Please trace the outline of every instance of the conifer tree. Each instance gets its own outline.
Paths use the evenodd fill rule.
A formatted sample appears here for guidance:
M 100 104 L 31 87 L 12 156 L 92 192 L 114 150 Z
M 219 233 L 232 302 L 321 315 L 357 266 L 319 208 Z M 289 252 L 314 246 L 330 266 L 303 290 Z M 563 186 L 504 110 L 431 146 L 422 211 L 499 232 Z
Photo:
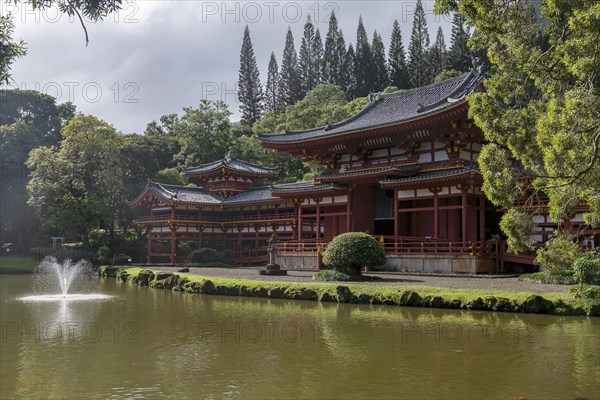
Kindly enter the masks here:
M 335 78 L 333 83 L 343 88 L 347 87 L 348 83 L 348 75 L 345 69 L 345 61 L 346 57 L 347 49 L 343 32 L 341 27 L 338 32 L 337 49 L 337 54 L 336 58 L 340 60 L 340 70 L 338 76 Z
M 279 75 L 278 66 L 274 52 L 272 52 L 270 58 L 268 66 L 267 82 L 266 87 L 266 109 L 276 113 L 281 111 L 280 103 L 278 98 L 279 92 L 278 94 Z
M 390 46 L 388 54 L 389 73 L 391 85 L 395 86 L 400 89 L 406 89 L 410 87 L 410 79 L 406 63 L 406 58 L 402 41 L 400 26 L 397 20 L 394 20 L 391 36 Z
M 372 53 L 367 34 L 362 21 L 362 16 L 360 16 L 357 31 L 357 37 L 355 54 L 356 64 L 356 87 L 356 95 L 360 97 L 368 95 L 373 89 L 373 85 L 374 81 L 373 76 L 374 69 Z
M 315 32 L 312 49 L 313 51 L 313 57 L 315 61 L 316 66 L 315 70 L 316 74 L 316 84 L 323 83 L 323 44 L 320 32 L 321 31 L 317 28 Z
M 260 119 L 263 109 L 263 90 L 261 85 L 259 72 L 251 41 L 249 28 L 246 26 L 244 31 L 243 42 L 240 57 L 240 65 L 238 81 L 238 89 L 237 98 L 240 103 L 241 119 L 242 124 L 250 126 Z
M 329 28 L 326 36 L 323 57 L 323 78 L 321 82 L 335 84 L 339 85 L 342 78 L 343 66 L 346 50 L 342 31 L 339 29 L 337 19 L 334 12 L 332 12 L 329 21 Z
M 350 42 L 347 50 L 344 63 L 345 79 L 345 87 L 343 88 L 348 98 L 353 99 L 356 97 L 356 64 L 354 48 Z
M 295 103 L 301 98 L 301 84 L 298 71 L 297 58 L 297 54 L 294 45 L 294 38 L 290 27 L 288 27 L 282 61 L 278 88 L 279 94 L 278 98 L 281 103 L 281 107 L 284 108 Z
M 409 55 L 408 70 L 412 87 L 419 87 L 427 84 L 434 80 L 428 70 L 427 56 L 427 52 L 430 42 L 426 21 L 425 13 L 422 4 L 421 0 L 417 0 L 413 22 L 412 32 L 409 47 Z
M 375 31 L 373 37 L 371 48 L 373 71 L 372 69 L 373 85 L 370 91 L 373 92 L 379 92 L 386 88 L 389 84 L 388 66 L 386 60 L 384 44 L 380 34 Z
M 302 97 L 310 90 L 314 88 L 318 83 L 318 74 L 320 60 L 316 59 L 315 44 L 315 29 L 313 24 L 312 24 L 310 15 L 308 15 L 306 24 L 304 26 L 304 32 L 299 53 L 298 62 L 299 77 L 301 81 Z
M 435 78 L 440 72 L 446 68 L 447 64 L 447 54 L 445 42 L 443 32 L 441 27 L 439 27 L 434 45 L 429 49 L 428 56 L 428 69 L 432 77 Z
M 466 72 L 472 69 L 472 65 L 470 52 L 467 46 L 467 44 L 469 37 L 469 30 L 464 18 L 459 12 L 454 14 L 451 33 L 451 44 L 448 57 L 449 63 L 449 68 L 459 70 L 457 71 Z

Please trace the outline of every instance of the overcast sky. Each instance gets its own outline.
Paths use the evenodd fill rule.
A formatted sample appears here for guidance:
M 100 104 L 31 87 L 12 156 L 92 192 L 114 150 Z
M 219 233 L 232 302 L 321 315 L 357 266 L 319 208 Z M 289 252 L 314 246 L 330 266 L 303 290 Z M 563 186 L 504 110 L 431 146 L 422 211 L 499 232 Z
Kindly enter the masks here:
M 15 37 L 27 41 L 28 55 L 13 64 L 13 86 L 41 91 L 57 97 L 59 102 L 73 101 L 79 111 L 104 119 L 122 133 L 143 133 L 147 123 L 169 113 L 182 113 L 182 106 L 196 106 L 200 98 L 225 100 L 233 113 L 232 121 L 239 120 L 239 108 L 235 94 L 243 29 L 248 23 L 263 85 L 266 79 L 266 68 L 272 50 L 280 63 L 287 27 L 291 26 L 298 52 L 305 21 L 309 14 L 321 32 L 324 41 L 329 13 L 334 9 L 347 42 L 355 43 L 357 22 L 361 14 L 370 40 L 375 29 L 382 34 L 387 53 L 393 19 L 400 21 L 405 51 L 408 47 L 415 1 L 301 1 L 289 2 L 267 1 L 222 2 L 198 1 L 133 1 L 124 4 L 123 10 L 99 23 L 86 23 L 91 41 L 87 47 L 80 23 L 51 9 L 46 12 L 33 12 L 22 5 L 7 4 L 2 0 L 2 14 L 12 13 L 16 26 Z M 443 27 L 447 46 L 450 42 L 451 17 L 433 15 L 433 1 L 424 1 L 430 37 L 433 43 L 439 25 Z

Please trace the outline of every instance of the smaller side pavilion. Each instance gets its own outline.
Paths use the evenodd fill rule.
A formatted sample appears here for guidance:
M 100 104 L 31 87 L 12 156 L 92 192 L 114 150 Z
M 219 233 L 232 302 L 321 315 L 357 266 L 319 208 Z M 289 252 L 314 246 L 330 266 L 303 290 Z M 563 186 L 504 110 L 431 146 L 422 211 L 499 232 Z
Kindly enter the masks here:
M 223 198 L 228 198 L 234 195 L 242 192 L 254 186 L 257 180 L 276 177 L 279 173 L 279 169 L 265 167 L 254 164 L 238 159 L 233 151 L 230 151 L 224 159 L 194 167 L 187 168 L 184 173 L 189 178 L 193 180 L 200 180 L 209 191 L 217 194 Z

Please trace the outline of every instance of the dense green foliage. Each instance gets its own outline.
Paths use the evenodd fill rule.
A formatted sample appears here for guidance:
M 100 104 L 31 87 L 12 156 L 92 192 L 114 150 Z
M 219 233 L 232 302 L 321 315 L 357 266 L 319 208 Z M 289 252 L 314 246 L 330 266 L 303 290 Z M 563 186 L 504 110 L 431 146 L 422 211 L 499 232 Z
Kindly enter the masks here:
M 54 145 L 60 141 L 60 132 L 64 124 L 74 115 L 75 109 L 73 105 L 69 103 L 57 105 L 54 98 L 34 91 L 8 90 L 1 90 L 0 95 L 0 156 L 2 164 L 2 183 L 0 187 L 0 236 L 16 243 L 18 249 L 23 250 L 25 241 L 35 241 L 39 228 L 39 224 L 32 210 L 27 204 L 27 192 L 26 185 L 29 179 L 26 163 L 30 151 L 40 146 Z
M 544 249 L 538 250 L 537 254 L 536 261 L 541 267 L 544 272 L 549 275 L 573 275 L 573 264 L 579 252 L 580 247 L 575 241 L 572 235 L 564 234 L 566 235 L 559 235 L 546 242 Z
M 12 63 L 17 59 L 26 55 L 25 42 L 22 40 L 16 41 L 12 38 L 14 30 L 14 24 L 11 17 L 8 15 L 0 15 L 0 85 L 8 84 L 11 80 L 11 76 L 10 72 Z
M 485 82 L 486 92 L 469 96 L 470 115 L 484 132 L 487 143 L 482 150 L 479 163 L 484 179 L 484 191 L 493 204 L 509 209 L 502 226 L 514 251 L 529 247 L 527 241 L 529 225 L 521 221 L 547 210 L 539 208 L 537 198 L 548 198 L 550 216 L 556 221 L 568 220 L 574 216 L 578 207 L 587 206 L 589 210 L 583 217 L 589 226 L 600 226 L 600 95 L 598 89 L 600 81 L 600 53 L 597 46 L 600 41 L 600 3 L 592 0 L 528 2 L 524 0 L 508 2 L 482 2 L 474 0 L 451 1 L 437 0 L 437 11 L 447 11 L 457 8 L 477 34 L 470 39 L 470 47 L 477 51 L 485 51 L 491 65 Z M 559 234 L 569 230 L 568 225 L 560 223 Z M 519 208 L 519 219 L 510 211 Z
M 329 243 L 323 255 L 323 263 L 328 266 L 348 275 L 356 275 L 360 274 L 362 267 L 375 267 L 385 264 L 387 260 L 384 250 L 380 243 L 370 235 L 362 232 L 348 232 L 335 237 L 333 241 Z
M 93 229 L 103 225 L 114 231 L 117 216 L 116 212 L 124 201 L 122 197 L 123 178 L 121 174 L 119 151 L 120 139 L 112 126 L 91 116 L 77 116 L 69 121 L 61 133 L 63 139 L 58 148 L 50 147 L 40 147 L 31 151 L 27 164 L 33 171 L 27 187 L 29 194 L 28 202 L 34 209 L 45 228 L 80 237 L 85 245 L 89 245 L 89 233 Z
M 181 149 L 176 158 L 184 167 L 194 166 L 220 159 L 226 154 L 231 144 L 231 123 L 229 118 L 231 114 L 226 104 L 222 101 L 200 100 L 198 108 L 184 107 L 184 115 L 173 124 L 173 131 L 179 143 Z

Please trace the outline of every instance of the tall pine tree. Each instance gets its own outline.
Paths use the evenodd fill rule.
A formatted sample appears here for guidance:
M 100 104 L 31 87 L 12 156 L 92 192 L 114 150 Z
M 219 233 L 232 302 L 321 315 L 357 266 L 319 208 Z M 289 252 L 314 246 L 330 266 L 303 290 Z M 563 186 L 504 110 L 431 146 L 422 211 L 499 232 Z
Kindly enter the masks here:
M 412 87 L 419 87 L 428 84 L 434 80 L 428 70 L 427 53 L 430 43 L 425 14 L 421 0 L 417 0 L 413 22 L 411 38 L 409 46 L 409 55 L 408 70 Z
M 279 91 L 279 100 L 283 108 L 296 103 L 301 98 L 301 83 L 298 70 L 297 59 L 297 54 L 295 48 L 293 35 L 290 27 L 288 27 L 282 61 L 280 75 L 278 91 Z
M 356 74 L 357 80 L 356 95 L 360 97 L 368 95 L 373 89 L 374 79 L 373 75 L 374 71 L 373 59 L 367 34 L 362 21 L 362 16 L 360 16 L 357 31 L 356 52 L 355 56 L 356 62 Z
M 322 82 L 327 83 L 336 84 L 342 86 L 341 84 L 343 72 L 343 66 L 346 52 L 343 34 L 338 25 L 337 19 L 334 12 L 332 12 L 329 21 L 329 26 L 325 41 L 323 60 Z
M 469 29 L 463 16 L 458 12 L 454 14 L 452 25 L 451 38 L 451 44 L 448 57 L 449 64 L 449 68 L 464 72 L 470 71 L 472 68 L 471 55 L 467 45 L 469 37 Z
M 324 52 L 322 39 L 321 37 L 320 30 L 317 28 L 315 32 L 312 49 L 314 56 L 313 55 L 316 65 L 316 83 L 318 84 L 323 82 L 323 52 Z
M 379 92 L 389 86 L 389 80 L 388 69 L 383 41 L 380 34 L 375 31 L 373 37 L 371 48 L 373 69 L 372 73 L 373 79 L 373 85 L 370 91 L 375 92 Z
M 302 98 L 309 91 L 315 87 L 318 83 L 319 76 L 320 60 L 317 58 L 315 46 L 315 29 L 313 24 L 312 24 L 310 15 L 308 15 L 306 24 L 304 26 L 304 32 L 299 53 L 298 62 L 298 69 L 301 82 Z
M 270 58 L 268 66 L 267 82 L 266 87 L 266 97 L 265 101 L 266 109 L 273 112 L 277 113 L 281 111 L 280 103 L 278 98 L 279 94 L 278 92 L 279 76 L 278 66 L 274 52 L 272 52 Z
M 347 50 L 344 63 L 345 81 L 345 85 L 344 90 L 348 98 L 353 99 L 356 97 L 356 85 L 357 81 L 356 74 L 356 62 L 354 49 L 351 43 L 350 43 Z
M 244 32 L 243 40 L 240 57 L 240 65 L 238 81 L 238 89 L 237 98 L 240 103 L 241 119 L 241 123 L 245 125 L 250 126 L 260 119 L 263 109 L 263 90 L 261 85 L 259 72 L 251 41 L 249 28 L 246 26 Z
M 406 63 L 406 58 L 402 41 L 400 26 L 397 20 L 394 20 L 391 36 L 390 46 L 388 54 L 388 58 L 390 81 L 391 85 L 395 86 L 400 89 L 406 89 L 410 87 L 410 79 Z
M 443 32 L 441 27 L 439 27 L 434 45 L 429 49 L 428 56 L 428 66 L 430 74 L 434 79 L 447 65 L 447 54 L 445 42 Z

